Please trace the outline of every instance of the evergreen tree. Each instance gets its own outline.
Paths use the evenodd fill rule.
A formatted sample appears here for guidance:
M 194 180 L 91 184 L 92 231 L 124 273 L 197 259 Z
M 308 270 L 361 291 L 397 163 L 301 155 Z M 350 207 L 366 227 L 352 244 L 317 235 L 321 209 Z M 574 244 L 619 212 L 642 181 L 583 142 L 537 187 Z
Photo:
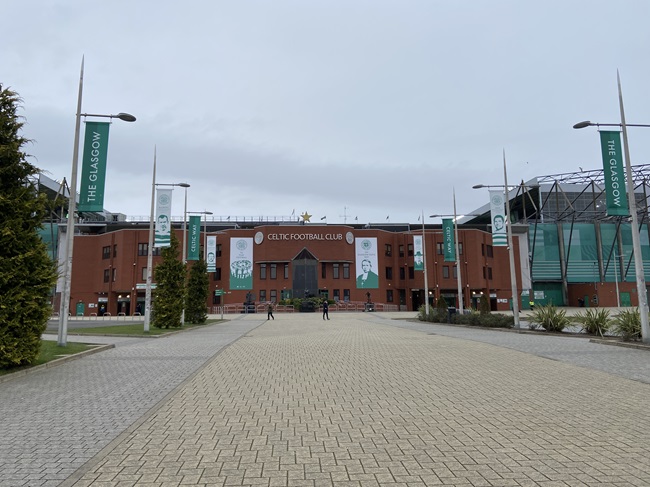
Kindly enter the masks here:
M 185 290 L 185 269 L 179 255 L 179 242 L 172 229 L 170 246 L 161 249 L 162 261 L 155 269 L 156 291 L 151 320 L 154 327 L 161 328 L 177 328 L 181 326 L 181 320 Z
M 486 315 L 491 313 L 489 298 L 484 294 L 483 293 L 480 297 L 479 304 L 479 311 L 481 315 Z
M 209 280 L 207 270 L 207 263 L 202 259 L 193 263 L 190 270 L 187 290 L 185 310 L 185 321 L 189 323 L 198 324 L 202 324 L 206 322 L 207 318 L 207 314 L 206 303 L 208 298 L 209 288 Z
M 37 184 L 33 179 L 41 171 L 27 161 L 28 156 L 22 148 L 29 141 L 20 135 L 23 124 L 16 112 L 20 101 L 18 94 L 0 85 L 0 368 L 8 368 L 31 364 L 39 354 L 41 334 L 45 331 L 51 311 L 50 292 L 56 281 L 56 267 L 38 233 L 46 213 L 46 197 L 38 194 Z

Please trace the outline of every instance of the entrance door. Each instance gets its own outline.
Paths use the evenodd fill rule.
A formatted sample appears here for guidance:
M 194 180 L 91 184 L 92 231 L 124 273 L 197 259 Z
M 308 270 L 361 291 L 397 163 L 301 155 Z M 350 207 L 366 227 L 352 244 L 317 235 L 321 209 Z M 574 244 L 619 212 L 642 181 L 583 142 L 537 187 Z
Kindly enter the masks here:
M 417 290 L 416 291 L 412 291 L 412 302 L 413 310 L 418 310 L 420 306 L 424 304 L 424 302 L 422 298 L 422 295 L 423 291 Z
M 293 271 L 293 279 L 292 284 L 294 297 L 301 298 L 313 297 L 318 295 L 317 260 L 310 251 L 305 248 L 294 258 L 292 267 Z

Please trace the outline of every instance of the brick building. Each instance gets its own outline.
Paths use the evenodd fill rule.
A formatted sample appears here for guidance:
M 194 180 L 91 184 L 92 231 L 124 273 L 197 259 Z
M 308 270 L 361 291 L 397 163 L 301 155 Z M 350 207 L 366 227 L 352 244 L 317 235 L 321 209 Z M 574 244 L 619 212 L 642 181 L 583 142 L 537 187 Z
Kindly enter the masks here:
M 425 301 L 424 271 L 415 270 L 414 237 L 423 236 L 423 227 L 407 225 L 352 225 L 302 224 L 295 222 L 243 222 L 238 225 L 207 222 L 207 234 L 217 236 L 216 271 L 210 273 L 210 307 L 240 305 L 245 302 L 248 292 L 256 302 L 277 301 L 294 297 L 323 296 L 341 303 L 365 303 L 369 301 L 388 309 L 415 310 Z M 130 315 L 144 310 L 148 244 L 148 222 L 96 222 L 78 225 L 74 241 L 70 310 L 88 315 L 103 312 Z M 508 252 L 505 247 L 493 247 L 491 234 L 480 228 L 462 228 L 458 230 L 464 305 L 476 307 L 482 294 L 488 295 L 493 310 L 508 310 L 511 296 Z M 452 307 L 458 305 L 456 262 L 444 262 L 441 225 L 425 225 L 424 234 L 429 303 L 433 304 L 442 295 Z M 242 267 L 234 254 L 247 251 L 250 257 Z M 360 280 L 364 270 L 376 275 L 375 282 Z M 177 222 L 173 227 L 180 242 L 183 237 L 181 223 Z M 154 249 L 153 270 L 160 260 L 158 249 Z M 233 279 L 237 273 L 247 274 L 248 281 Z M 515 251 L 518 256 L 520 238 L 515 238 Z M 516 274 L 520 275 L 520 259 L 516 259 Z M 65 232 L 60 232 L 59 243 L 65 241 Z M 215 290 L 223 291 L 223 295 L 215 295 Z

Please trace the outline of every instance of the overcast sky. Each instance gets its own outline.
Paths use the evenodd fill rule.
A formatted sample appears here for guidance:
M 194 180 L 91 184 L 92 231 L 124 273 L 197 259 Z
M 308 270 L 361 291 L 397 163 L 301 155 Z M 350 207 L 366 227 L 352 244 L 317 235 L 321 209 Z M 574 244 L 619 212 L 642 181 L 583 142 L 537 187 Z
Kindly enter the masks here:
M 502 153 L 505 149 L 510 184 L 542 175 L 602 168 L 597 129 L 572 130 L 573 124 L 584 119 L 612 124 L 620 121 L 615 70 L 620 69 L 627 123 L 650 123 L 650 2 L 646 0 L 457 1 L 417 0 L 206 0 L 167 1 L 10 0 L 2 3 L 3 28 L 0 55 L 0 82 L 23 97 L 24 135 L 32 140 L 32 162 L 54 179 L 70 179 L 80 62 L 85 55 L 83 112 L 107 114 L 128 111 L 139 119 L 134 123 L 114 122 L 111 128 L 105 208 L 134 217 L 149 215 L 153 156 L 157 147 L 157 183 L 189 182 L 188 211 L 212 211 L 215 217 L 285 217 L 307 211 L 315 222 L 326 216 L 328 223 L 358 222 L 417 222 L 419 214 L 452 213 L 452 188 L 456 188 L 458 213 L 468 212 L 488 202 L 487 190 L 471 190 L 472 184 L 503 184 Z M 632 164 L 650 163 L 650 129 L 629 129 Z M 183 190 L 174 191 L 173 215 L 183 215 Z

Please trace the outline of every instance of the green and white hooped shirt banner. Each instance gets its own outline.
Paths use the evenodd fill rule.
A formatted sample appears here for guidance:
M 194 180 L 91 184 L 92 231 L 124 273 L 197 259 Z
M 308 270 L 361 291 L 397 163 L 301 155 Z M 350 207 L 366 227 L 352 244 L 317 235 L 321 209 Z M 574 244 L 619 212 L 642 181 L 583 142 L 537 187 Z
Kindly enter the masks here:
M 155 236 L 154 247 L 166 247 L 170 246 L 171 218 L 172 189 L 156 189 L 156 209 L 155 232 Z
M 424 265 L 423 258 L 424 260 L 423 247 L 423 241 L 422 236 L 413 236 L 414 256 L 414 271 L 424 271 Z
M 489 191 L 491 212 L 492 232 L 493 246 L 507 246 L 506 220 L 504 214 L 505 207 L 504 194 L 502 191 Z
M 253 238 L 235 238 L 231 238 L 230 259 L 230 288 L 233 290 L 253 290 Z

